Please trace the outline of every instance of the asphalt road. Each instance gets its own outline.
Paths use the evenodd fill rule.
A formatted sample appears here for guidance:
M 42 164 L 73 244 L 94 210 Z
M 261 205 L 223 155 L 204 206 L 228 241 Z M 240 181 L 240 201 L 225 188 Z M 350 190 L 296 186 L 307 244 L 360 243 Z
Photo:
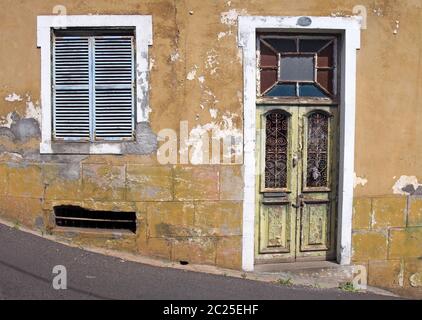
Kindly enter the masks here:
M 232 299 L 256 300 L 267 299 L 271 300 L 288 299 L 355 299 L 390 299 L 389 297 L 366 294 L 348 293 L 337 290 L 325 290 L 290 287 L 241 279 L 150 266 L 92 253 L 76 248 L 69 247 L 0 224 L 0 299 L 169 299 L 173 300 Z M 67 290 L 55 290 L 52 284 L 53 278 L 57 275 L 52 273 L 55 265 L 64 265 L 67 270 Z

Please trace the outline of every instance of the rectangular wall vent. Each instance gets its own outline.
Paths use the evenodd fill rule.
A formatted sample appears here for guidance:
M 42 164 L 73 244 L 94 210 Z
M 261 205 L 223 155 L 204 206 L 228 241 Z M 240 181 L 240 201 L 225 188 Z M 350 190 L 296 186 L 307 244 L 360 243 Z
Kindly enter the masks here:
M 93 229 L 125 230 L 136 233 L 136 213 L 132 212 L 97 211 L 89 210 L 77 206 L 65 205 L 63 206 L 58 206 L 54 207 L 55 221 L 57 226 L 62 227 L 84 228 Z

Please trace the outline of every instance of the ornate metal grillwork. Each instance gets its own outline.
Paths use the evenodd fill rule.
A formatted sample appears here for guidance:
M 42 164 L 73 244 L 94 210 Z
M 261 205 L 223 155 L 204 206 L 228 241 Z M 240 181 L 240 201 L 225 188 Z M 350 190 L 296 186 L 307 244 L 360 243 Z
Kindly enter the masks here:
M 288 130 L 288 116 L 279 111 L 272 111 L 266 117 L 266 135 L 265 158 L 265 188 L 271 189 L 287 188 L 287 174 Z
M 328 116 L 322 113 L 313 113 L 308 119 L 307 160 L 307 187 L 315 188 L 320 187 L 327 187 L 328 147 L 329 132 L 328 127 L 329 120 Z

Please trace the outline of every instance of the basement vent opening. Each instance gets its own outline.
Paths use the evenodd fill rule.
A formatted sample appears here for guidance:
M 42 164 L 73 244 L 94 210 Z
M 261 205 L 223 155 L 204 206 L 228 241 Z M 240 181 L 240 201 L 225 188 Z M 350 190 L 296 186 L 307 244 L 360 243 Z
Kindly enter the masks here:
M 62 206 L 54 206 L 55 221 L 57 226 L 62 227 L 84 228 L 91 229 L 125 230 L 136 234 L 136 213 L 134 212 L 95 211 L 88 210 L 78 206 L 64 205 Z

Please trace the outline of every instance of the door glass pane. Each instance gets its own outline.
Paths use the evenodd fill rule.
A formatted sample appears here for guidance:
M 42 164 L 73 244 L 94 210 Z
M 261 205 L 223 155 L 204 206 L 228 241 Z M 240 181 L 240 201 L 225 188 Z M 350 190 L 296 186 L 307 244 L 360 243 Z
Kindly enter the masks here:
M 320 52 L 319 51 L 317 59 L 318 61 L 318 67 L 332 67 L 333 65 L 333 56 L 334 58 L 333 51 L 333 44 L 332 44 L 328 46 Z
M 288 147 L 288 135 L 289 119 L 287 115 L 279 111 L 273 111 L 266 115 L 266 132 L 265 155 L 265 188 L 270 189 L 274 189 L 287 188 L 287 169 Z
M 321 97 L 325 97 L 327 96 L 320 88 L 313 84 L 300 84 L 299 87 L 299 96 L 304 97 L 317 97 L 317 98 Z
M 331 93 L 333 92 L 333 71 L 331 70 L 318 70 L 317 73 L 317 82 L 320 86 L 326 90 Z
M 284 52 L 282 53 L 290 52 L 292 53 L 297 52 L 296 39 L 279 39 L 275 38 L 273 39 L 265 39 L 266 42 L 270 44 L 273 48 L 279 52 Z
M 305 40 L 301 39 L 299 43 L 299 48 L 300 52 L 317 52 L 323 48 L 328 42 L 328 40 Z
M 291 55 L 293 56 L 281 56 L 281 81 L 314 81 L 314 69 L 315 71 L 314 62 L 314 58 L 313 56 Z
M 328 150 L 329 136 L 328 126 L 329 120 L 328 115 L 319 112 L 311 115 L 308 119 L 307 155 L 307 187 L 326 187 L 327 185 Z
M 261 67 L 276 67 L 278 63 L 278 59 L 277 54 L 266 45 L 262 42 L 261 41 L 260 54 L 260 59 L 261 57 L 260 63 Z
M 277 70 L 273 69 L 262 69 L 261 72 L 260 79 L 260 83 L 261 93 L 263 93 L 277 82 Z
M 292 97 L 296 96 L 296 84 L 279 84 L 281 85 L 277 85 L 269 91 L 266 95 L 269 96 L 273 96 L 278 97 L 276 96 L 283 97 Z

